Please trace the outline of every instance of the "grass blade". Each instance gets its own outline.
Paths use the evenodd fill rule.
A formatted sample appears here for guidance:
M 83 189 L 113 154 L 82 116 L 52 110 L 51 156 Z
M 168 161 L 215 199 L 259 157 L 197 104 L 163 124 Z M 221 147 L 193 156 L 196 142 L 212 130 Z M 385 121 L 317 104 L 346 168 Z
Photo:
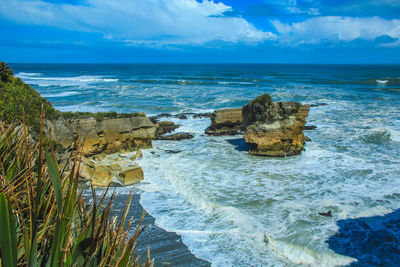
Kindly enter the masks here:
M 2 261 L 2 265 L 5 267 L 12 267 L 17 266 L 17 254 L 16 231 L 16 227 L 13 213 L 5 196 L 4 193 L 1 193 L 0 198 L 0 242 Z
M 60 184 L 60 177 L 58 168 L 57 164 L 55 160 L 46 149 L 45 155 L 49 172 L 53 185 L 54 191 L 56 198 L 59 215 L 62 211 L 62 196 Z

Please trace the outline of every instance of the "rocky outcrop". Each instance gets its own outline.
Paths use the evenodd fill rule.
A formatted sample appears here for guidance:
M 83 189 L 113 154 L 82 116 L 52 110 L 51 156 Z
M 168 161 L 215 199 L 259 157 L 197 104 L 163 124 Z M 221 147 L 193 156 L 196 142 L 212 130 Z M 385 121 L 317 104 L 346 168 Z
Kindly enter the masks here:
M 134 150 L 141 147 L 151 147 L 151 140 L 155 139 L 157 129 L 154 124 L 150 121 L 144 113 L 131 114 L 129 117 L 113 118 L 105 118 L 101 120 L 97 120 L 93 117 L 89 116 L 84 118 L 74 118 L 68 119 L 60 118 L 56 120 L 46 121 L 45 128 L 45 132 L 49 138 L 60 144 L 65 148 L 72 148 L 76 139 L 79 135 L 81 145 L 83 143 L 82 152 L 84 156 L 90 156 L 102 153 L 112 153 L 124 150 Z
M 172 132 L 178 128 L 180 127 L 180 125 L 170 121 L 161 121 L 157 123 L 156 122 L 155 126 L 157 129 L 156 133 L 156 137 L 157 139 L 161 136 L 165 134 L 171 133 Z
M 245 130 L 244 138 L 246 143 L 251 146 L 249 153 L 256 155 L 281 157 L 299 154 L 303 150 L 305 138 L 303 132 L 310 106 L 294 102 L 272 102 L 271 98 L 266 94 L 255 99 L 243 107 L 243 126 Z
M 206 129 L 206 134 L 211 135 L 217 136 L 224 135 L 234 135 L 242 133 L 241 129 L 242 121 L 242 108 L 234 108 L 232 109 L 221 109 L 214 111 L 211 115 L 211 126 Z
M 187 139 L 191 139 L 195 137 L 192 134 L 188 133 L 176 133 L 176 134 L 161 136 L 160 139 L 161 140 L 178 141 Z

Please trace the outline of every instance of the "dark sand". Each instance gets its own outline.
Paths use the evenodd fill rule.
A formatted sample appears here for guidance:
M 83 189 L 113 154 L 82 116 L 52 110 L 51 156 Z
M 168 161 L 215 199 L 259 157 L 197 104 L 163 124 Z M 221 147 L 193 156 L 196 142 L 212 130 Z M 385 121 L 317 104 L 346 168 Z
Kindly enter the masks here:
M 146 257 L 148 247 L 150 247 L 150 255 L 155 261 L 155 266 L 165 266 L 166 264 L 169 266 L 211 266 L 209 262 L 195 257 L 184 243 L 179 235 L 174 232 L 168 232 L 161 228 L 155 225 L 155 218 L 146 212 L 142 225 L 145 229 L 140 235 L 137 241 L 138 254 L 142 256 L 142 261 L 144 261 Z M 140 196 L 136 189 L 132 200 L 132 204 L 127 217 L 128 220 L 133 217 L 134 221 L 133 228 L 135 227 L 143 212 L 143 208 L 140 202 Z M 126 194 L 118 196 L 118 190 L 113 203 L 113 212 L 115 216 L 122 211 L 126 201 Z M 112 192 L 111 187 L 110 190 Z

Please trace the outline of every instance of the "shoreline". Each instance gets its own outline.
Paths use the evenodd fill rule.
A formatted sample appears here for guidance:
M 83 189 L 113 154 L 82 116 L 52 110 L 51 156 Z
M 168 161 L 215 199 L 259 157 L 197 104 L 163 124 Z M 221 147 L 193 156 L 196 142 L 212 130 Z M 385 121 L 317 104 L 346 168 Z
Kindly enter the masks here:
M 166 265 L 187 267 L 194 266 L 204 267 L 211 266 L 211 263 L 205 260 L 197 258 L 189 249 L 187 245 L 183 243 L 181 236 L 174 232 L 170 232 L 160 227 L 155 224 L 155 218 L 144 209 L 140 202 L 141 194 L 140 190 L 135 188 L 132 197 L 132 202 L 128 213 L 127 220 L 128 222 L 132 217 L 134 220 L 133 225 L 136 225 L 144 210 L 146 214 L 143 220 L 141 228 L 146 227 L 140 234 L 137 240 L 137 250 L 142 259 L 146 259 L 148 247 L 150 249 L 150 258 L 154 260 L 154 266 L 166 266 Z M 113 203 L 113 214 L 118 215 L 122 211 L 126 201 L 126 194 L 118 194 L 118 187 L 115 188 L 116 194 Z M 112 192 L 113 190 L 108 191 Z

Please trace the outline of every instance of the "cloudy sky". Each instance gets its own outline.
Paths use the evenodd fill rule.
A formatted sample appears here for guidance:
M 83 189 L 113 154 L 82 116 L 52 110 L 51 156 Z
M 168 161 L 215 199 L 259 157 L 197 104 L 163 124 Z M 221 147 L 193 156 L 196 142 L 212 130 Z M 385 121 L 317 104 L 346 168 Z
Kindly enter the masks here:
M 23 0 L 0 0 L 0 59 L 9 62 L 195 62 L 289 63 L 400 63 L 400 0 L 214 0 Z

